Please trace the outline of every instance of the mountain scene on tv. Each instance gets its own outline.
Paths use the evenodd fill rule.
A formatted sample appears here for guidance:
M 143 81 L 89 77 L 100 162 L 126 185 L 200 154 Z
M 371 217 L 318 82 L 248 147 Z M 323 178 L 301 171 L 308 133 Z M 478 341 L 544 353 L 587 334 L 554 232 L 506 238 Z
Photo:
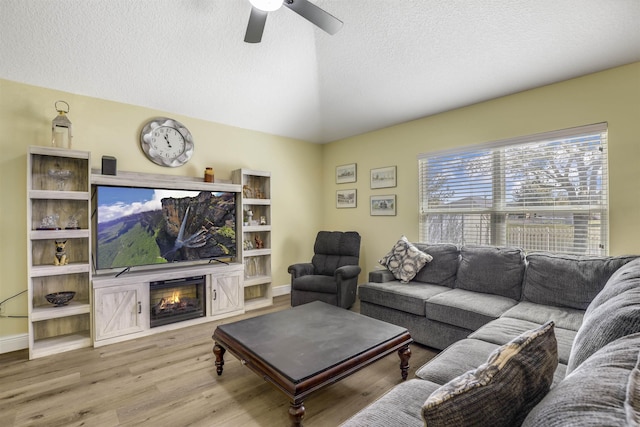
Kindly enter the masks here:
M 234 257 L 236 253 L 235 218 L 235 193 L 220 193 L 132 188 L 100 187 L 98 191 L 97 233 L 96 240 L 97 269 L 104 269 L 168 263 L 183 261 L 193 261 Z

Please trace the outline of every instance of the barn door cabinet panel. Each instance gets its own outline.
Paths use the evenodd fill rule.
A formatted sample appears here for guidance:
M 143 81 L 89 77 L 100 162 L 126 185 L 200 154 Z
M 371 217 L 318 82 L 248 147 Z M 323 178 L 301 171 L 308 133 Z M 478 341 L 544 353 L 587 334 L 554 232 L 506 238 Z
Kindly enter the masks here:
M 145 318 L 148 311 L 148 303 L 147 292 L 145 284 L 133 285 L 116 286 L 101 288 L 95 290 L 95 337 L 96 341 L 145 331 L 147 322 Z
M 211 300 L 211 313 L 212 319 L 227 317 L 231 314 L 237 314 L 244 313 L 244 298 L 243 275 L 242 265 L 238 265 L 233 268 L 229 268 L 225 273 L 212 274 L 210 277 L 211 289 L 209 293 Z

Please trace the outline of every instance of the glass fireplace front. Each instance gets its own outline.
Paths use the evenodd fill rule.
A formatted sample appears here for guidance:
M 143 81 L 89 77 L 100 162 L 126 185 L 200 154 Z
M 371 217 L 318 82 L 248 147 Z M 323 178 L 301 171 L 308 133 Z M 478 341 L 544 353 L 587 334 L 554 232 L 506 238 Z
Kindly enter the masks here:
M 150 283 L 150 327 L 155 327 L 205 316 L 206 309 L 205 296 L 205 276 L 195 276 L 179 279 L 160 281 L 155 281 Z

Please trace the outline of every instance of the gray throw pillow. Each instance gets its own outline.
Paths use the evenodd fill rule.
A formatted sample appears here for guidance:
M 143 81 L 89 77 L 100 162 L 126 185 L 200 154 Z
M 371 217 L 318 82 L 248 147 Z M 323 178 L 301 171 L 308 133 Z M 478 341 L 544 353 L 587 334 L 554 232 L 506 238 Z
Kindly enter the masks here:
M 550 321 L 540 327 L 524 333 L 515 339 L 493 351 L 485 364 L 452 380 L 432 393 L 422 407 L 423 419 L 427 427 L 472 426 L 513 427 L 521 424 L 529 412 L 549 391 L 558 362 L 557 344 L 554 332 L 554 323 Z
M 403 283 L 407 283 L 412 280 L 424 265 L 432 260 L 432 256 L 421 251 L 408 241 L 406 237 L 402 236 L 394 246 L 389 253 L 384 256 L 379 263 L 390 270 L 393 274 L 395 278 Z

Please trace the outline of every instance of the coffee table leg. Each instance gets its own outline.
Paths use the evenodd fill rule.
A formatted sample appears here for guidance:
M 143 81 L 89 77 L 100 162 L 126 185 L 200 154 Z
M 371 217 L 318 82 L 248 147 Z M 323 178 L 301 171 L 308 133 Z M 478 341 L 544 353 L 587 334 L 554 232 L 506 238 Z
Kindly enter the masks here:
M 400 366 L 402 378 L 404 380 L 406 380 L 408 375 L 409 361 L 411 355 L 411 351 L 408 345 L 407 346 L 400 348 L 398 351 L 399 356 L 401 361 Z
M 305 407 L 303 406 L 303 402 L 296 403 L 292 402 L 289 409 L 289 417 L 291 421 L 291 427 L 302 427 L 302 421 L 304 417 L 305 411 Z
M 217 343 L 214 344 L 213 350 L 216 360 L 215 359 L 216 370 L 218 375 L 221 375 L 223 371 L 224 360 L 223 359 L 224 353 L 226 352 L 225 348 L 224 348 Z

